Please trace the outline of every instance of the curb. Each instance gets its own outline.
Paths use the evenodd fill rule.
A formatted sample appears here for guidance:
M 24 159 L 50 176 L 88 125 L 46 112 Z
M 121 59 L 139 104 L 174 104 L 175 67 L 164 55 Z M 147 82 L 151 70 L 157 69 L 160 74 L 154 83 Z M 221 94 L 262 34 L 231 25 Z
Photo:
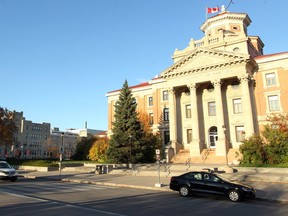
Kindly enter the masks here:
M 98 185 L 109 186 L 118 187 L 127 188 L 142 189 L 153 190 L 160 191 L 164 191 L 168 192 L 172 190 L 165 188 L 152 187 L 144 186 L 130 185 L 122 184 L 102 182 L 89 181 L 85 180 L 71 179 L 62 179 L 62 181 L 67 182 L 81 183 L 86 184 L 91 184 Z

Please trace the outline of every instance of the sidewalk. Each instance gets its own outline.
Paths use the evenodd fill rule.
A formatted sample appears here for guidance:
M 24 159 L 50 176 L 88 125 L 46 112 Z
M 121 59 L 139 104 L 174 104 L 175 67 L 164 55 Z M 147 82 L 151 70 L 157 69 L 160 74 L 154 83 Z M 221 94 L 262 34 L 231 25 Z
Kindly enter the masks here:
M 71 182 L 91 184 L 111 186 L 119 187 L 134 188 L 150 190 L 156 190 L 161 191 L 172 192 L 169 188 L 169 184 L 171 176 L 167 177 L 160 176 L 160 180 L 157 175 L 149 176 L 114 174 L 98 174 L 86 172 L 61 171 L 61 176 L 59 171 L 53 171 L 45 172 L 33 171 L 29 172 L 25 171 L 23 172 L 19 171 L 19 174 L 25 178 L 46 178 Z M 230 174 L 221 174 L 224 176 L 229 178 L 233 180 L 237 180 L 248 184 L 253 186 L 257 191 L 257 199 L 260 199 L 270 201 L 288 202 L 288 174 L 286 173 L 279 174 L 267 173 L 241 172 L 238 172 Z M 159 185 L 160 182 L 161 187 L 156 187 L 155 184 Z

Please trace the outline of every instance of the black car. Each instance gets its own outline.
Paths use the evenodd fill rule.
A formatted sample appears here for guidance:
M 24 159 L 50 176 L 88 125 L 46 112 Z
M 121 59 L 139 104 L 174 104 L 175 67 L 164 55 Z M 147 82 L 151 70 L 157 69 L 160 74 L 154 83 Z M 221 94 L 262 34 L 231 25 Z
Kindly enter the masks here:
M 256 197 L 256 192 L 253 187 L 236 182 L 230 180 L 214 173 L 207 172 L 201 171 L 196 171 L 194 172 L 190 172 L 183 174 L 179 176 L 175 176 L 171 177 L 170 184 L 170 189 L 175 191 L 179 191 L 180 195 L 185 197 L 189 195 L 194 192 L 206 193 L 219 194 L 226 195 L 231 201 L 236 202 L 242 199 L 246 198 L 250 198 L 252 199 Z

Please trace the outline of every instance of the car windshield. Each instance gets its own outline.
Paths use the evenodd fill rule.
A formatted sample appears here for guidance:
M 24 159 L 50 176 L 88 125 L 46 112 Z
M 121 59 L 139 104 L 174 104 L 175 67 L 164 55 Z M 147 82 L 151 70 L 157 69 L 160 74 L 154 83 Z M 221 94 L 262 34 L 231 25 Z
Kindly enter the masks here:
M 0 168 L 11 168 L 8 163 L 0 163 Z
M 222 175 L 219 174 L 215 175 L 225 181 L 231 182 L 232 180 Z

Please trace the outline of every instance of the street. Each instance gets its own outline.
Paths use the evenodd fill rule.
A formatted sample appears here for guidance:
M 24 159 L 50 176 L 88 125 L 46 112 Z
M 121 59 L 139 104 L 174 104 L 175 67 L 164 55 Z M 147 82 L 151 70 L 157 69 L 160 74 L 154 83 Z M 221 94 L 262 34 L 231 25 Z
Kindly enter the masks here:
M 83 215 L 87 216 L 92 215 L 164 215 L 216 215 L 274 215 L 288 215 L 288 208 L 287 204 L 269 201 L 247 200 L 237 203 L 233 203 L 225 197 L 201 195 L 194 195 L 188 198 L 180 197 L 177 192 L 163 192 L 147 190 L 122 188 L 88 184 L 82 184 L 40 179 L 29 179 L 19 178 L 18 182 L 0 181 L 0 209 L 1 215 L 15 216 L 18 215 L 39 215 L 43 216 L 54 215 Z

